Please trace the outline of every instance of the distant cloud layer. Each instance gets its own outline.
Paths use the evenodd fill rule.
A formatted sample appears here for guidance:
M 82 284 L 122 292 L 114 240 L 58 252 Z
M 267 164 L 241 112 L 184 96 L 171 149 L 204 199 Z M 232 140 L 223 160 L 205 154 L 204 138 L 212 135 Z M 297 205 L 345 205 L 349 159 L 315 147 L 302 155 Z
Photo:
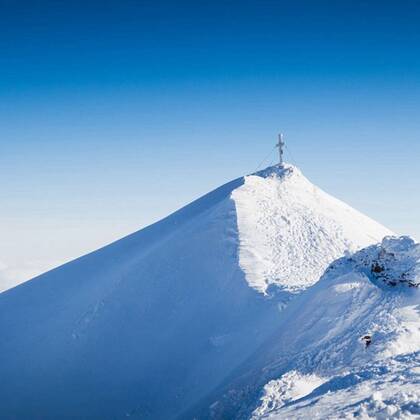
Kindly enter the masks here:
M 54 264 L 50 263 L 47 265 L 40 262 L 34 261 L 29 262 L 25 263 L 18 267 L 8 266 L 5 262 L 0 261 L 0 293 L 26 281 L 29 280 L 55 266 L 59 265 L 58 261 Z

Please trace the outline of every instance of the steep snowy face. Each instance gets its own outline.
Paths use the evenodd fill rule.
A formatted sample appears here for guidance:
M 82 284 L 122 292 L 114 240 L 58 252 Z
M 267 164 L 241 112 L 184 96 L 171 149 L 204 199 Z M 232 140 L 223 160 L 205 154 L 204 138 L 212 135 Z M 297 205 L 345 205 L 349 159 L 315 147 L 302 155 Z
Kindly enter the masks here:
M 232 197 L 235 203 L 240 241 L 239 262 L 250 286 L 265 294 L 270 285 L 274 285 L 287 292 L 296 293 L 315 283 L 330 263 L 348 252 L 353 252 L 368 245 L 380 242 L 384 236 L 392 234 L 389 230 L 340 201 L 327 194 L 309 182 L 297 168 L 289 165 L 281 169 L 276 166 L 246 177 L 243 185 L 232 191 Z
M 232 418 L 242 418 L 250 416 L 254 419 L 265 418 L 336 418 L 368 415 L 401 418 L 417 418 L 420 413 L 420 334 L 419 245 L 409 238 L 387 237 L 380 245 L 372 246 L 332 263 L 318 283 L 306 290 L 285 309 L 276 334 L 264 344 L 252 362 L 237 371 L 237 377 L 227 383 L 223 391 L 209 399 L 208 413 L 216 419 L 220 413 L 232 413 Z M 377 275 L 387 272 L 386 281 Z M 238 395 L 243 395 L 240 400 L 234 398 Z M 380 273 L 375 268 L 379 265 L 381 269 Z M 397 283 L 389 282 L 390 277 Z
M 159 222 L 110 245 L 0 294 L 0 417 L 22 419 L 90 418 L 115 419 L 130 417 L 153 420 L 178 418 L 226 381 L 247 360 L 258 361 L 266 353 L 261 346 L 280 329 L 286 331 L 283 312 L 278 310 L 283 294 L 267 293 L 269 284 L 278 285 L 286 293 L 300 291 L 315 281 L 318 274 L 338 255 L 349 249 L 380 240 L 387 230 L 312 186 L 294 167 L 271 168 L 252 176 L 237 179 L 215 190 Z M 305 310 L 301 325 L 291 322 L 291 330 L 307 334 L 311 326 L 308 322 L 313 314 Z M 330 296 L 319 295 L 319 309 L 312 303 L 316 323 Z M 292 349 L 307 348 L 310 337 L 306 336 L 306 341 L 297 343 Z M 364 296 L 377 296 L 368 288 L 356 288 Z M 329 331 L 318 326 L 315 340 Z M 278 349 L 276 343 L 265 348 Z M 328 327 L 335 324 L 327 318 Z M 342 305 L 352 304 L 343 299 Z M 311 384 L 318 380 L 314 375 Z
M 175 418 L 217 386 L 235 367 L 251 355 L 274 332 L 279 314 L 274 299 L 267 299 L 248 285 L 238 264 L 238 243 L 236 210 L 230 196 L 232 191 L 244 182 L 241 178 L 223 186 L 161 221 L 117 242 L 0 294 L 0 419 L 61 419 L 65 418 L 118 419 L 129 417 L 154 420 Z
M 312 417 L 329 418 L 338 414 L 348 417 L 414 419 L 420 416 L 420 247 L 409 237 L 387 237 L 378 245 L 365 248 L 349 258 L 343 258 L 331 265 L 317 287 L 309 291 L 305 304 L 291 329 L 298 338 L 294 340 L 290 332 L 287 334 L 291 349 L 297 356 L 292 369 L 264 386 L 260 404 L 253 414 L 253 418 L 308 418 Z M 302 349 L 298 355 L 298 347 Z

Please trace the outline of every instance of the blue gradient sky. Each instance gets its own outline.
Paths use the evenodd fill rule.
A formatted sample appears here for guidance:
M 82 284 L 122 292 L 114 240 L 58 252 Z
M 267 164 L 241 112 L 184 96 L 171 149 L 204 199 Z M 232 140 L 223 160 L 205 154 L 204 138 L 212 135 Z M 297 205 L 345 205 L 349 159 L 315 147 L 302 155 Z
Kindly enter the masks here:
M 230 179 L 254 171 L 273 146 L 278 130 L 284 131 L 292 155 L 289 160 L 297 164 L 314 183 L 400 233 L 409 233 L 420 239 L 419 196 L 420 162 L 420 3 L 416 1 L 169 1 L 93 1 L 85 2 L 0 0 L 0 216 L 0 258 L 16 276 L 24 276 L 77 256 L 154 221 Z

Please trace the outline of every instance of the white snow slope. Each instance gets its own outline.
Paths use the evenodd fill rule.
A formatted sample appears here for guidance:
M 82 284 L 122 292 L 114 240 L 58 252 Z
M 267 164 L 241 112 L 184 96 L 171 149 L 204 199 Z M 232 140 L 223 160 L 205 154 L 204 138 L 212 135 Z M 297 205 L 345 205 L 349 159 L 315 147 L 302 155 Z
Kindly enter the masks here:
M 420 418 L 420 245 L 407 237 L 388 237 L 379 245 L 371 246 L 348 257 L 343 257 L 332 264 L 317 284 L 305 291 L 285 309 L 276 333 L 216 392 L 205 402 L 201 417 L 230 418 L 316 419 L 343 418 L 399 418 L 403 419 Z M 367 345 L 366 337 L 370 337 L 371 343 Z
M 0 294 L 0 418 L 17 419 L 40 418 L 44 419 L 83 418 L 117 419 L 126 417 L 160 419 L 175 418 L 190 410 L 223 383 L 277 331 L 284 314 L 278 310 L 279 302 L 315 282 L 319 273 L 344 252 L 378 241 L 390 231 L 315 188 L 292 166 L 283 171 L 276 168 L 230 182 L 159 222 L 117 242 Z
M 321 190 L 307 180 L 297 168 L 289 165 L 283 169 L 272 167 L 246 178 L 243 186 L 235 190 L 232 194 L 238 216 L 238 225 L 240 236 L 240 264 L 245 273 L 250 286 L 265 293 L 269 285 L 274 284 L 286 292 L 296 293 L 315 283 L 320 277 L 329 263 L 343 255 L 346 250 L 352 252 L 380 240 L 391 232 L 369 218 Z

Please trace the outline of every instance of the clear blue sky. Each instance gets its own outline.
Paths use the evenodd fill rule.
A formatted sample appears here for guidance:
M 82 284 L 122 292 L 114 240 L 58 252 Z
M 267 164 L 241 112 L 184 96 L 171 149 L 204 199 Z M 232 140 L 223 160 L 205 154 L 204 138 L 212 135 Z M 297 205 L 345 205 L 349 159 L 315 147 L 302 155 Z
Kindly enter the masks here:
M 0 196 L 0 260 L 18 271 L 30 266 L 45 267 L 74 257 L 146 225 L 232 178 L 253 171 L 272 147 L 279 129 L 284 132 L 293 156 L 288 159 L 297 164 L 314 183 L 400 233 L 409 233 L 420 239 L 420 164 L 420 3 L 416 1 L 189 1 L 34 1 L 0 0 Z

